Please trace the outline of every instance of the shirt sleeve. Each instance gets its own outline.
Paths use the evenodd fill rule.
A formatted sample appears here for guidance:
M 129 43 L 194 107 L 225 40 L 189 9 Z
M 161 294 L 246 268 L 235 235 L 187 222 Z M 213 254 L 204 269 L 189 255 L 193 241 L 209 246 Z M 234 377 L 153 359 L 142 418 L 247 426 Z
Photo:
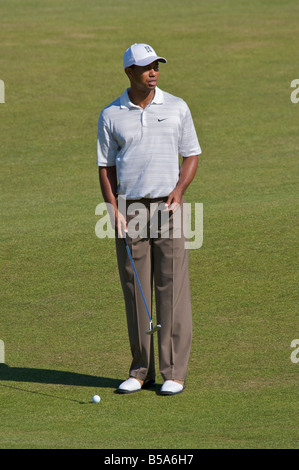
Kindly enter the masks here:
M 104 118 L 103 113 L 101 113 L 98 123 L 97 142 L 97 166 L 115 166 L 116 157 L 118 150 L 118 144 L 113 137 L 109 128 Z
M 202 153 L 201 148 L 199 144 L 196 132 L 191 113 L 189 108 L 186 104 L 185 112 L 182 119 L 181 133 L 179 141 L 179 154 L 183 157 L 187 157 L 195 155 L 198 155 Z

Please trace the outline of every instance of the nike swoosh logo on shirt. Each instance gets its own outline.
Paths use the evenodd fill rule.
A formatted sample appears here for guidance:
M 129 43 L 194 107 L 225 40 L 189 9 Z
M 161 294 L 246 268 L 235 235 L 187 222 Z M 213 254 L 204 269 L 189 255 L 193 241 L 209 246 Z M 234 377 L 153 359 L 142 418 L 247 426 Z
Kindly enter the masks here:
M 158 123 L 159 122 L 166 120 L 168 118 L 161 118 L 163 119 L 158 119 Z

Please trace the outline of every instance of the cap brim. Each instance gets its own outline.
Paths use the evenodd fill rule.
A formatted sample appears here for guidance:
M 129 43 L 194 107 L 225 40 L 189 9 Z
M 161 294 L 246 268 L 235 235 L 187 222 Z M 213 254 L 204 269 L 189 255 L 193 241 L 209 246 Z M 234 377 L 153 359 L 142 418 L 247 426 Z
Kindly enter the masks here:
M 135 65 L 140 66 L 146 66 L 156 61 L 162 62 L 163 63 L 167 63 L 167 60 L 165 58 L 156 56 L 150 56 L 152 57 L 148 57 L 142 60 L 138 61 L 138 63 L 135 63 Z

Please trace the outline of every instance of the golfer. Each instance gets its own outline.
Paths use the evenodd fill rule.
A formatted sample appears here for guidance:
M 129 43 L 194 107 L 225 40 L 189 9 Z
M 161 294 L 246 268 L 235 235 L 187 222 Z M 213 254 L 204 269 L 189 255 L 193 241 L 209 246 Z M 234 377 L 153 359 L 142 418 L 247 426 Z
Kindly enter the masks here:
M 97 158 L 101 188 L 104 200 L 112 207 L 116 233 L 116 250 L 119 273 L 124 296 L 128 329 L 132 358 L 128 378 L 118 388 L 119 393 L 134 393 L 155 383 L 155 359 L 153 347 L 153 335 L 147 335 L 148 321 L 146 310 L 123 239 L 125 234 L 147 304 L 152 312 L 152 299 L 155 294 L 157 322 L 162 325 L 158 335 L 159 369 L 164 382 L 159 393 L 165 395 L 173 395 L 184 391 L 192 338 L 192 318 L 188 258 L 188 251 L 185 247 L 186 238 L 182 228 L 180 235 L 174 236 L 174 219 L 178 212 L 183 219 L 183 195 L 196 174 L 198 162 L 198 156 L 201 152 L 190 111 L 186 103 L 181 99 L 161 90 L 157 86 L 159 75 L 159 64 L 167 62 L 165 58 L 158 56 L 152 47 L 146 44 L 134 44 L 124 52 L 123 66 L 131 86 L 118 98 L 101 112 L 98 123 Z M 150 231 L 152 208 L 162 207 L 168 216 L 166 237 L 160 220 L 154 236 Z M 147 223 L 142 236 L 130 233 L 130 223 L 136 215 L 135 207 L 140 207 Z M 126 211 L 120 209 L 120 200 L 124 201 Z M 179 154 L 183 159 L 179 167 Z

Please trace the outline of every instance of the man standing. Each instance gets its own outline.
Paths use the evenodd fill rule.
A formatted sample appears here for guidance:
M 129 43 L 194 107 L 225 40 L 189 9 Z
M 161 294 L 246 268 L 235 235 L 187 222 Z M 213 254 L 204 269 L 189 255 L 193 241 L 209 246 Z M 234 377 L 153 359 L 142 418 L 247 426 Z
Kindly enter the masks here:
M 99 119 L 97 149 L 100 183 L 104 200 L 112 207 L 116 231 L 116 249 L 119 272 L 125 301 L 128 330 L 132 356 L 129 377 L 117 389 L 122 393 L 134 393 L 155 382 L 153 336 L 145 334 L 148 320 L 145 308 L 122 237 L 124 231 L 148 305 L 151 311 L 153 285 L 155 290 L 157 320 L 162 326 L 158 333 L 159 367 L 164 382 L 160 394 L 171 395 L 184 391 L 192 338 L 192 317 L 189 278 L 188 257 L 184 234 L 174 236 L 174 213 L 183 209 L 183 195 L 196 173 L 200 148 L 189 108 L 183 100 L 161 90 L 157 86 L 159 75 L 159 62 L 166 63 L 166 59 L 157 55 L 152 47 L 146 44 L 134 44 L 124 53 L 123 66 L 131 85 L 121 96 L 102 111 Z M 133 212 L 129 210 L 136 201 L 144 206 L 149 228 L 152 204 L 163 204 L 169 216 L 169 235 L 165 237 L 159 224 L 158 235 L 152 237 L 148 230 L 141 236 L 134 237 L 128 229 Z M 125 199 L 127 210 L 123 214 L 118 203 L 121 197 Z M 179 164 L 179 154 L 182 158 L 181 168 Z

